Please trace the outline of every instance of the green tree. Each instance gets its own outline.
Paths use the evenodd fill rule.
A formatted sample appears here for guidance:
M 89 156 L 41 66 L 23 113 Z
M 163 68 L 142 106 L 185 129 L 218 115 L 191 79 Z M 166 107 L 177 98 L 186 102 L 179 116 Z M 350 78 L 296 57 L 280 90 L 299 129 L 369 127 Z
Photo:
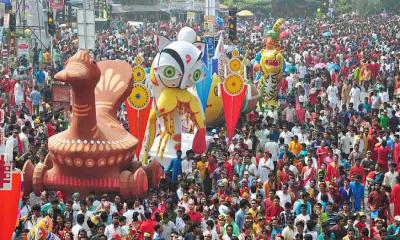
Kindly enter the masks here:
M 349 0 L 337 0 L 334 4 L 334 9 L 336 14 L 344 14 L 350 12 L 351 12 L 352 8 L 351 1 Z
M 271 8 L 271 0 L 224 0 L 223 3 L 224 4 L 230 7 L 232 7 L 236 6 L 237 7 L 239 11 L 244 9 L 252 11 L 255 13 L 261 13 L 267 15 L 267 14 Z
M 382 2 L 382 7 L 388 11 L 393 12 L 400 13 L 400 0 L 381 0 Z
M 371 14 L 375 14 L 381 11 L 382 9 L 382 4 L 381 0 L 351 0 L 352 2 L 353 9 L 357 10 L 359 14 L 364 15 Z

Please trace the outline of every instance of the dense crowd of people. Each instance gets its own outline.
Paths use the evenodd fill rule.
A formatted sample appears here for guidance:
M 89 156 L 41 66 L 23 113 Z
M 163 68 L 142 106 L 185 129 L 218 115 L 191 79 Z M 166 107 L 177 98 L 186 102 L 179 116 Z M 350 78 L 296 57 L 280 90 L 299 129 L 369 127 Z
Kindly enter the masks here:
M 165 175 L 158 188 L 150 190 L 145 199 L 123 199 L 114 193 L 90 194 L 84 197 L 78 192 L 69 197 L 58 191 L 43 191 L 39 196 L 34 193 L 24 197 L 21 205 L 19 225 L 15 232 L 15 239 L 27 239 L 30 230 L 45 216 L 51 216 L 54 225 L 52 232 L 61 239 L 159 239 L 259 240 L 298 239 L 312 240 L 333 239 L 400 239 L 400 73 L 399 15 L 363 17 L 348 15 L 331 19 L 288 19 L 285 25 L 286 36 L 282 36 L 281 43 L 285 58 L 284 72 L 279 97 L 279 108 L 258 109 L 240 119 L 232 142 L 227 141 L 223 126 L 208 130 L 212 137 L 206 153 L 197 156 L 189 150 L 183 159 L 180 150 L 167 165 Z M 21 169 L 27 158 L 36 163 L 43 162 L 47 152 L 47 138 L 67 128 L 71 117 L 68 109 L 56 111 L 52 107 L 51 75 L 63 68 L 62 64 L 78 48 L 76 34 L 68 28 L 59 29 L 59 38 L 54 43 L 54 56 L 49 56 L 49 51 L 35 47 L 32 63 L 23 68 L 21 63 L 2 69 L 1 104 L 5 112 L 6 149 L 12 149 L 15 168 Z M 121 24 L 98 34 L 97 48 L 92 52 L 96 59 L 124 59 L 132 63 L 137 53 L 144 57 L 147 71 L 156 52 L 153 35 L 160 34 L 173 38 L 184 24 L 155 23 L 137 27 Z M 252 71 L 258 52 L 266 46 L 262 38 L 250 39 L 255 28 L 268 29 L 276 19 L 255 20 L 240 20 L 241 29 L 238 33 L 238 41 L 233 43 L 226 39 L 226 44 L 236 44 L 242 57 L 248 57 L 248 77 L 256 82 L 259 74 Z M 201 34 L 199 24 L 193 28 Z

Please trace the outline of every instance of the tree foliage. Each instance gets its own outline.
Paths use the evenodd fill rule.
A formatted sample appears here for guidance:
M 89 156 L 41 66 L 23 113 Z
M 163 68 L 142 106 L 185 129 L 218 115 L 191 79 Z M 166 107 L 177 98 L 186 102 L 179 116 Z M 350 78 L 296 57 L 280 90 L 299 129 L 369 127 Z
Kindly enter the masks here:
M 336 13 L 341 14 L 348 13 L 353 11 L 357 12 L 362 15 L 371 14 L 381 13 L 384 9 L 389 12 L 400 12 L 400 0 L 336 0 L 334 4 L 334 8 Z
M 352 11 L 352 5 L 350 0 L 337 0 L 334 4 L 334 8 L 336 13 L 339 14 L 344 14 Z
M 224 0 L 223 3 L 224 4 L 230 7 L 237 7 L 239 11 L 244 9 L 249 10 L 255 12 L 262 12 L 266 15 L 267 15 L 271 8 L 271 0 Z

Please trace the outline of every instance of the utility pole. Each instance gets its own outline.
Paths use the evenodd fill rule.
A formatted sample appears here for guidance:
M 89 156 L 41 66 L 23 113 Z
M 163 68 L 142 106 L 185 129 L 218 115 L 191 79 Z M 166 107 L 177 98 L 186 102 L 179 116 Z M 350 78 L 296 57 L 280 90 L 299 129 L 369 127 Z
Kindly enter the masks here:
M 83 0 L 83 9 L 79 9 L 77 13 L 78 32 L 79 42 L 79 48 L 82 49 L 91 50 L 95 48 L 95 26 L 94 7 L 93 0 Z

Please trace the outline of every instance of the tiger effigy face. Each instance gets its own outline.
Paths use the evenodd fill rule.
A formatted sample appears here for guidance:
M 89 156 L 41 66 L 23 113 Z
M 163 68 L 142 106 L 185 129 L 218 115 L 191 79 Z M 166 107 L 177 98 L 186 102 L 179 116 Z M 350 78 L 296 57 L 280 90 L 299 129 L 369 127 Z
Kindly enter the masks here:
M 283 54 L 279 51 L 275 49 L 271 50 L 267 50 L 263 49 L 261 52 L 261 59 L 260 63 L 261 69 L 264 74 L 274 74 L 278 73 L 282 70 L 283 60 Z

